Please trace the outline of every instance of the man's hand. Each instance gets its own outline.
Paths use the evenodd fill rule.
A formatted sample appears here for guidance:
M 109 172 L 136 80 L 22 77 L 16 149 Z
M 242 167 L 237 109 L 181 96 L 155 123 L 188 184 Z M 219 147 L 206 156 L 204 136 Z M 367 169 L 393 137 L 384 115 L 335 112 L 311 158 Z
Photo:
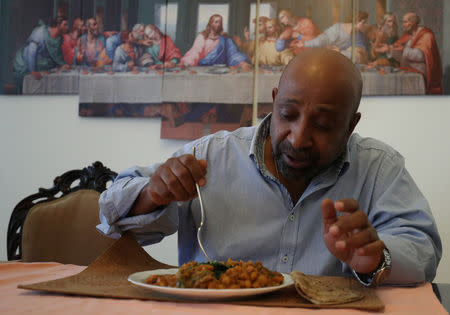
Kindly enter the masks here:
M 199 183 L 199 186 L 204 186 L 206 183 L 205 177 L 207 164 L 205 160 L 197 160 L 193 155 L 187 154 L 176 158 L 170 158 L 156 170 L 149 182 L 142 190 L 131 210 L 129 215 L 135 215 L 149 213 L 159 206 L 168 204 L 174 201 L 186 201 L 191 199 L 197 195 L 195 183 Z
M 289 27 L 287 28 L 281 33 L 279 38 L 282 40 L 286 40 L 292 38 L 292 29 Z
M 42 78 L 42 74 L 40 72 L 36 71 L 32 71 L 31 73 L 34 78 L 38 80 L 41 80 Z
M 346 263 L 354 270 L 359 273 L 368 273 L 374 271 L 380 263 L 385 245 L 379 238 L 375 229 L 368 220 L 367 215 L 360 209 L 356 200 L 352 199 L 343 199 L 334 203 L 329 199 L 322 200 L 322 231 L 325 244 L 331 253 L 340 260 Z M 336 213 L 341 211 L 342 215 L 338 217 Z
M 237 66 L 239 67 L 244 71 L 248 72 L 252 71 L 252 66 L 248 63 L 244 61 L 243 61 Z
M 244 29 L 243 36 L 244 34 L 245 41 L 248 41 L 246 42 L 250 41 L 250 32 L 247 26 L 245 26 Z

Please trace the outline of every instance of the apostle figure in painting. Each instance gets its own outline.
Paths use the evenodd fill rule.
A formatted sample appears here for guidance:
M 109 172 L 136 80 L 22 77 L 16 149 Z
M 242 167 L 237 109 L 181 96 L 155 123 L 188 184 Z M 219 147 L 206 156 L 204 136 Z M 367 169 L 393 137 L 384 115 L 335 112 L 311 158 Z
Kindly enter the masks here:
M 251 38 L 250 32 L 248 26 L 246 26 L 245 25 L 243 34 L 244 40 L 244 41 L 238 36 L 233 36 L 233 40 L 240 50 L 249 55 L 250 50 L 254 50 L 254 40 L 249 39 Z M 265 22 L 266 24 L 266 22 L 269 18 L 265 16 L 260 16 L 258 20 L 258 31 L 259 37 L 261 40 L 264 35 L 266 28 Z M 252 22 L 256 25 L 256 18 L 254 18 Z
M 37 79 L 42 79 L 41 71 L 46 71 L 58 67 L 68 67 L 64 60 L 61 48 L 62 42 L 62 35 L 68 32 L 68 23 L 65 17 L 58 16 L 50 21 L 46 26 L 41 20 L 38 26 L 33 30 L 26 42 L 25 46 L 17 52 L 13 61 L 13 73 L 17 83 L 16 88 L 18 93 L 22 93 L 23 79 L 29 72 Z
M 278 16 L 279 21 L 283 28 L 282 32 L 279 38 L 276 43 L 277 50 L 280 51 L 290 47 L 294 49 L 294 53 L 298 54 L 302 49 L 296 46 L 298 42 L 302 42 L 313 39 L 319 35 L 320 31 L 313 21 L 308 18 L 295 16 L 290 10 L 281 10 Z
M 277 51 L 276 46 L 276 41 L 281 31 L 281 27 L 276 19 L 267 19 L 264 25 L 265 25 L 264 31 L 259 41 L 259 52 L 258 57 L 260 65 L 275 66 L 283 66 L 288 64 L 290 60 L 295 56 L 291 48 L 288 48 L 281 51 Z M 248 51 L 248 55 L 252 58 L 252 62 L 255 63 L 254 46 L 255 45 L 251 45 Z
M 154 25 L 149 24 L 145 28 L 145 38 L 143 44 L 145 47 L 145 52 L 149 54 L 157 68 L 173 68 L 180 62 L 181 58 L 181 53 L 179 49 L 175 45 L 170 37 L 170 36 L 163 34 L 159 28 Z
M 390 47 L 390 51 L 402 51 L 400 62 L 401 66 L 411 68 L 423 74 L 425 79 L 427 94 L 443 94 L 442 83 L 443 73 L 441 60 L 439 50 L 432 30 L 426 27 L 420 25 L 420 18 L 415 12 L 409 12 L 404 15 L 403 20 L 403 29 L 405 33 L 401 38 Z
M 223 33 L 222 16 L 218 14 L 214 14 L 210 18 L 205 30 L 200 33 L 196 38 L 192 47 L 184 56 L 181 61 L 184 65 L 191 66 L 207 66 L 219 64 L 224 64 L 228 66 L 237 66 L 242 68 L 243 70 L 250 71 L 251 67 L 245 54 L 239 51 L 233 40 Z
M 78 17 L 73 20 L 72 26 L 69 32 L 63 35 L 62 54 L 63 52 L 64 59 L 67 64 L 71 66 L 74 62 L 75 51 L 79 37 L 83 35 L 85 31 L 85 27 L 84 23 L 82 19 Z
M 112 67 L 114 72 L 122 72 L 131 71 L 135 73 L 137 72 L 137 68 L 135 64 L 136 56 L 137 55 L 136 40 L 132 32 L 125 30 L 121 32 L 120 39 L 122 43 L 116 50 L 114 54 L 113 66 Z
M 334 24 L 317 37 L 311 40 L 297 43 L 297 47 L 313 48 L 318 47 L 326 47 L 340 52 L 349 58 L 351 58 L 352 50 L 352 24 L 350 21 L 346 23 L 336 23 Z M 356 18 L 356 24 L 355 28 L 356 32 L 355 37 L 355 45 L 356 61 L 360 64 L 368 64 L 368 59 L 369 41 L 367 37 L 364 33 L 367 27 L 368 13 L 363 11 L 358 11 Z
M 102 60 L 106 58 L 105 53 L 101 54 L 105 47 L 105 37 L 101 34 L 99 32 L 98 24 L 95 18 L 89 18 L 86 22 L 86 26 L 87 32 L 79 38 L 75 52 L 76 56 L 76 63 L 79 65 L 84 65 L 95 68 L 100 65 L 107 62 Z
M 106 39 L 106 49 L 105 51 L 108 58 L 112 61 L 114 58 L 114 54 L 116 50 L 122 43 L 120 39 L 121 35 L 121 32 L 110 35 Z M 133 26 L 132 33 L 137 42 L 136 45 L 140 42 L 144 41 L 144 33 L 145 25 L 140 23 L 138 23 Z

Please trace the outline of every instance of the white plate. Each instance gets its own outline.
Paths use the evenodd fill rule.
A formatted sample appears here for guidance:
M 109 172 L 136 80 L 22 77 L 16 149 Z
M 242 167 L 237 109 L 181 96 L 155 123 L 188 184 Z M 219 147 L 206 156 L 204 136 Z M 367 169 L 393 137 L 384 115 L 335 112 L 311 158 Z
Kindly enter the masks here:
M 131 274 L 127 280 L 136 285 L 161 293 L 184 299 L 209 300 L 215 300 L 237 298 L 248 297 L 275 291 L 292 285 L 294 282 L 290 275 L 283 273 L 284 279 L 283 283 L 278 286 L 265 287 L 261 288 L 237 289 L 202 289 L 182 288 L 164 287 L 145 283 L 145 280 L 151 275 L 175 274 L 179 269 L 161 269 L 139 272 Z

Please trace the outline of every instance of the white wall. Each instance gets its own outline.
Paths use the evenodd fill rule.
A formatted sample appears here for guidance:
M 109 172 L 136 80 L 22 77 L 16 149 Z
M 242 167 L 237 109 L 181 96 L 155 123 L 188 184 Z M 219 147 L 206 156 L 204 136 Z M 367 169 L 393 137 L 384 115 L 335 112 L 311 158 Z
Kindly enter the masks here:
M 54 177 L 68 170 L 85 167 L 98 159 L 116 172 L 135 164 L 144 165 L 165 159 L 185 142 L 160 139 L 160 122 L 156 119 L 148 119 L 82 118 L 78 117 L 78 98 L 74 96 L 46 96 L 36 97 L 14 96 L 0 96 L 0 260 L 6 260 L 6 235 L 10 214 L 15 205 L 24 197 L 37 191 L 38 187 L 52 187 Z M 450 125 L 447 120 L 450 115 L 450 97 L 371 97 L 364 98 L 361 105 L 362 119 L 356 130 L 362 135 L 378 138 L 393 146 L 405 156 L 408 169 L 429 201 L 436 219 L 443 240 L 444 254 L 436 277 L 437 282 L 450 282 L 450 233 L 448 227 L 450 220 Z M 177 264 L 176 236 L 172 236 L 147 250 L 156 258 L 170 264 Z

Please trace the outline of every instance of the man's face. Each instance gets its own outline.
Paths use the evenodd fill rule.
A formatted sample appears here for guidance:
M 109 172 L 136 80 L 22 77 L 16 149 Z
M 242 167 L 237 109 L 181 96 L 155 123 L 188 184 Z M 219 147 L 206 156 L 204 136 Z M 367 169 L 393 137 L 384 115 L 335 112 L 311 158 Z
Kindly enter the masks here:
M 397 34 L 397 25 L 395 16 L 389 16 L 386 20 L 384 25 L 383 28 L 384 32 L 390 37 L 396 36 Z
M 343 77 L 338 73 L 333 75 L 333 69 L 325 70 L 306 65 L 300 69 L 286 73 L 285 79 L 281 82 L 274 100 L 270 131 L 271 141 L 274 158 L 279 172 L 284 178 L 294 181 L 308 181 L 332 164 L 340 154 L 344 152 L 348 138 L 353 130 L 350 123 L 354 120 L 353 105 L 355 97 L 355 91 L 351 81 Z M 315 74 L 310 72 L 325 72 Z
M 159 44 L 161 39 L 159 33 L 155 31 L 154 30 L 150 32 L 149 32 L 147 36 L 147 39 L 150 41 L 151 45 L 157 45 Z
M 266 34 L 269 36 L 271 36 L 275 34 L 275 27 L 272 23 L 268 22 L 267 24 L 266 22 Z
M 264 21 L 263 21 L 260 19 L 258 23 L 258 31 L 260 34 L 265 32 L 266 28 Z
M 410 14 L 406 14 L 403 18 L 403 30 L 408 33 L 410 34 L 414 33 L 413 32 L 417 27 L 417 25 L 412 21 L 411 16 Z
M 134 36 L 137 40 L 141 40 L 144 39 L 145 31 L 145 27 L 143 26 L 139 27 L 136 31 L 133 31 Z
M 80 20 L 77 21 L 75 28 L 78 29 L 79 33 L 80 34 L 84 34 L 86 31 L 86 27 L 84 21 L 80 19 Z
M 279 20 L 282 25 L 284 26 L 288 26 L 289 24 L 289 18 L 286 14 L 282 13 L 279 16 Z
M 128 43 L 131 44 L 133 44 L 137 42 L 137 41 L 133 33 L 131 31 L 128 38 Z
M 89 22 L 88 28 L 88 32 L 93 35 L 96 36 L 98 35 L 98 25 L 96 20 L 94 19 L 90 19 Z
M 356 25 L 356 30 L 361 32 L 365 32 L 365 29 L 366 31 L 368 25 L 367 24 L 367 20 L 363 19 L 364 20 L 360 20 Z
M 68 31 L 68 24 L 67 20 L 63 20 L 58 26 L 59 33 L 62 34 L 66 34 Z
M 222 18 L 220 17 L 215 17 L 212 22 L 211 24 L 211 28 L 214 33 L 217 34 L 219 33 L 221 28 L 222 28 Z
M 390 16 L 386 18 L 385 25 L 392 28 L 396 24 L 395 21 L 395 16 Z

